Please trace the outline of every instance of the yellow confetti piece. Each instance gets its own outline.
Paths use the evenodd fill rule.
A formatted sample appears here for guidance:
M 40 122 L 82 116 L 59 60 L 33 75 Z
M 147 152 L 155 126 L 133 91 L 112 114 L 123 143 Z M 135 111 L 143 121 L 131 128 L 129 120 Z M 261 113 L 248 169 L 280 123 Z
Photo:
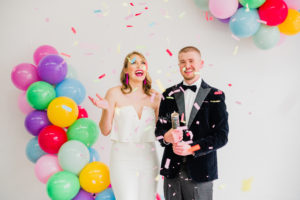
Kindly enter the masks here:
M 162 71 L 160 69 L 156 71 L 158 74 L 161 74 Z
M 159 181 L 159 175 L 157 175 L 155 179 L 155 181 Z
M 117 52 L 120 53 L 120 51 L 121 45 L 119 43 L 117 47 Z
M 180 19 L 184 17 L 186 13 L 184 12 L 182 12 L 179 16 Z
M 174 97 L 168 96 L 167 95 L 166 99 L 174 99 Z
M 139 176 L 141 174 L 138 172 L 136 172 L 136 176 Z
M 211 103 L 219 103 L 221 101 L 219 100 L 210 100 Z
M 186 71 L 186 67 L 184 67 L 183 69 L 184 73 Z
M 225 184 L 221 184 L 218 186 L 220 187 L 218 188 L 222 190 L 225 189 Z
M 73 46 L 77 46 L 79 42 L 78 41 L 74 41 Z
M 160 80 L 158 80 L 160 79 L 156 80 L 156 83 L 159 88 L 161 91 L 162 92 L 166 91 L 165 90 L 165 89 L 162 84 Z
M 250 191 L 252 186 L 253 178 L 252 176 L 251 178 L 244 180 L 243 179 L 242 187 L 242 191 L 245 192 Z
M 236 45 L 233 53 L 234 56 L 237 54 L 239 47 L 237 46 Z

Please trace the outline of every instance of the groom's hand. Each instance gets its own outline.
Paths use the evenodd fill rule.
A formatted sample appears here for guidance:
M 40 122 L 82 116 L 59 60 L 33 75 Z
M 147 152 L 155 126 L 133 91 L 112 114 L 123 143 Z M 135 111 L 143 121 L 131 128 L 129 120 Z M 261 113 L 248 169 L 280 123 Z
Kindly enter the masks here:
M 171 128 L 164 136 L 164 140 L 169 143 L 173 143 L 171 144 L 177 143 L 181 141 L 183 137 L 183 133 L 182 130 L 174 129 Z
M 184 142 L 178 142 L 180 143 L 173 144 L 173 152 L 178 155 L 180 156 L 184 156 L 191 155 L 194 153 L 191 151 L 190 150 L 191 146 L 188 143 Z

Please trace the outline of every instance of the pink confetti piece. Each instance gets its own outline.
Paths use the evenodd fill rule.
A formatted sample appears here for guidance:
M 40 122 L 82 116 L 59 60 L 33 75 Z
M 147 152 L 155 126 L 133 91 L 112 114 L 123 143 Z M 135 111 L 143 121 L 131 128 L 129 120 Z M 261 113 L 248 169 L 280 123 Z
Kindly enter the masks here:
M 100 79 L 102 78 L 105 77 L 106 74 L 105 73 L 101 75 L 97 78 Z
M 211 146 L 209 147 L 207 148 L 211 150 L 214 148 Z
M 157 140 L 163 139 L 165 137 L 161 136 L 156 137 Z
M 181 86 L 180 85 L 180 90 L 184 93 L 185 92 Z
M 136 13 L 135 16 L 138 16 L 142 14 L 143 13 Z
M 194 106 L 198 111 L 200 108 L 200 107 L 197 103 L 196 101 L 194 104 Z
M 230 83 L 227 85 L 230 87 L 233 85 Z
M 200 122 L 198 121 L 196 121 L 196 123 L 198 126 Z
M 182 113 L 181 118 L 181 122 L 185 121 L 184 120 L 184 113 Z
M 147 8 L 149 7 L 145 7 L 145 10 L 149 9 Z
M 71 27 L 72 32 L 75 34 L 76 34 L 76 31 L 74 27 Z
M 49 18 L 45 18 L 45 21 L 48 22 L 49 22 Z
M 205 17 L 207 21 L 212 21 L 213 19 L 213 17 L 208 17 L 208 12 L 206 10 Z
M 169 168 L 170 162 L 171 161 L 168 157 L 166 160 L 165 166 L 164 166 L 167 170 Z
M 134 27 L 131 25 L 126 25 L 127 28 Z
M 214 92 L 214 95 L 221 95 L 222 93 L 223 92 L 219 90 L 219 91 Z
M 238 41 L 240 41 L 240 38 L 239 38 L 233 34 L 231 35 L 232 37 L 233 38 Z
M 239 101 L 235 101 L 235 103 L 240 105 L 243 104 Z
M 172 52 L 168 49 L 166 49 L 166 52 L 171 56 L 172 56 Z
M 257 22 L 264 24 L 267 24 L 267 22 L 259 19 L 257 19 Z
M 71 57 L 71 56 L 65 53 L 61 52 L 60 55 L 65 56 L 69 58 Z
M 132 6 L 134 6 L 134 4 L 132 3 L 129 4 Z

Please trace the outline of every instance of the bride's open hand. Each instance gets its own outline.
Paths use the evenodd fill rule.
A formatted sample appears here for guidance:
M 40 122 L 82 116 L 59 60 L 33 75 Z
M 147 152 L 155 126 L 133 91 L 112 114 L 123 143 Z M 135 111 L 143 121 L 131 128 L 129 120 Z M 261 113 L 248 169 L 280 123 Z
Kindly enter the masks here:
M 96 95 L 98 99 L 95 98 L 95 99 L 89 96 L 88 96 L 91 102 L 97 107 L 101 109 L 108 109 L 108 107 L 109 105 L 107 100 L 103 98 L 98 94 L 96 94 Z

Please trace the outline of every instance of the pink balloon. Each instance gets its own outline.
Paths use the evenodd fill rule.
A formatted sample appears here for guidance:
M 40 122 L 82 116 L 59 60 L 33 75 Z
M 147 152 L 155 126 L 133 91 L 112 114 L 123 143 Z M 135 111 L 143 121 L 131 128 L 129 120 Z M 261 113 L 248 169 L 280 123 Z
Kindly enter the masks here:
M 44 155 L 40 158 L 38 160 L 35 165 L 35 174 L 36 176 L 41 182 L 46 184 L 49 178 L 54 174 L 60 171 L 63 171 L 59 164 L 58 159 L 56 155 L 55 155 L 48 154 Z
M 49 45 L 43 45 L 39 47 L 35 50 L 33 57 L 35 64 L 38 65 L 41 59 L 46 56 L 52 54 L 58 54 L 58 51 L 53 47 Z
M 225 19 L 231 17 L 237 11 L 239 3 L 238 0 L 209 0 L 209 8 L 211 13 L 217 18 L 221 19 Z
M 33 83 L 41 80 L 38 75 L 37 71 L 37 67 L 29 63 L 22 63 L 14 67 L 11 73 L 11 79 L 14 85 L 18 88 L 22 90 L 25 90 Z
M 299 10 L 300 8 L 300 0 L 284 0 L 286 3 L 289 9 L 294 9 Z
M 22 112 L 27 115 L 28 114 L 34 110 L 34 108 L 32 108 L 29 104 L 27 100 L 26 93 L 26 91 L 24 91 L 19 95 L 18 100 L 18 106 L 21 111 Z

